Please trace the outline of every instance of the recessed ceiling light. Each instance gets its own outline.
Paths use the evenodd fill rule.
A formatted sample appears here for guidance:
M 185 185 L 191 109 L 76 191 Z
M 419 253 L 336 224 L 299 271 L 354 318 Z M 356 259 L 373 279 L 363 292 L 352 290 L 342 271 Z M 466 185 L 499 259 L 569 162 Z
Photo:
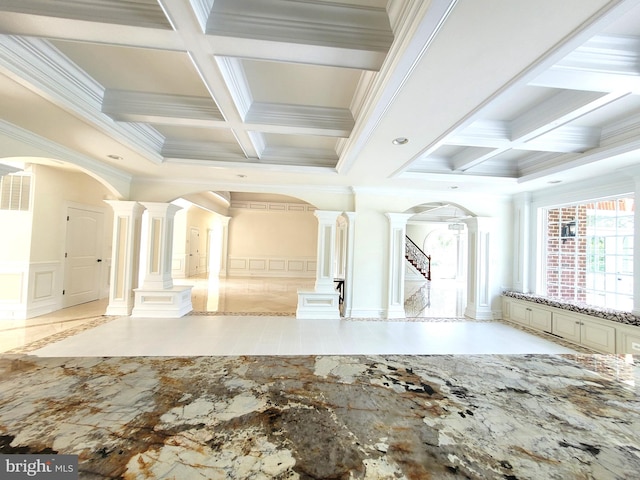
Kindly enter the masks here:
M 395 145 L 402 145 L 407 144 L 409 140 L 405 137 L 400 137 L 396 138 L 391 142 Z
M 115 154 L 110 154 L 109 153 L 108 158 L 115 160 L 123 160 L 123 157 Z

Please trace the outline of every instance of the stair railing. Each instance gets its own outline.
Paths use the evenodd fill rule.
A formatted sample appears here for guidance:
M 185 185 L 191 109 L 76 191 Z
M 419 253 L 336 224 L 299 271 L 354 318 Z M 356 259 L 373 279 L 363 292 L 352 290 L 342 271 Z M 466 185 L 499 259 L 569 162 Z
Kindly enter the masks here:
M 431 256 L 427 255 L 406 235 L 405 248 L 405 255 L 408 260 L 424 275 L 427 280 L 431 281 Z

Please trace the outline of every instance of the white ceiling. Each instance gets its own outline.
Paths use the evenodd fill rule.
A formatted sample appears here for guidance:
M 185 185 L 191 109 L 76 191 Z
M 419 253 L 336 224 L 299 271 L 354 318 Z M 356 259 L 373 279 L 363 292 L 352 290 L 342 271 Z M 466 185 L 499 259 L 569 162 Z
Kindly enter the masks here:
M 311 189 L 368 187 L 414 189 L 450 189 L 510 193 L 549 187 L 549 181 L 571 182 L 640 163 L 640 0 L 553 0 L 214 0 L 0 0 L 0 157 L 45 156 L 136 182 L 184 182 L 199 190 L 271 191 L 293 185 Z M 409 138 L 406 145 L 392 145 L 395 137 Z

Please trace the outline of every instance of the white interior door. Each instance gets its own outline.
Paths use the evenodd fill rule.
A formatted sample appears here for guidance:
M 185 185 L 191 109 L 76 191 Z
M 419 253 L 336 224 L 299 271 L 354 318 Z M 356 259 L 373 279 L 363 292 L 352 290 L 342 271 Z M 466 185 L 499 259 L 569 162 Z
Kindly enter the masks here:
M 199 263 L 200 259 L 199 248 L 199 230 L 196 228 L 190 228 L 189 251 L 189 276 L 193 276 L 198 275 L 199 271 Z
M 104 222 L 102 213 L 73 207 L 69 207 L 67 211 L 67 224 L 63 306 L 67 307 L 99 299 L 100 289 L 100 276 L 102 269 L 102 249 Z

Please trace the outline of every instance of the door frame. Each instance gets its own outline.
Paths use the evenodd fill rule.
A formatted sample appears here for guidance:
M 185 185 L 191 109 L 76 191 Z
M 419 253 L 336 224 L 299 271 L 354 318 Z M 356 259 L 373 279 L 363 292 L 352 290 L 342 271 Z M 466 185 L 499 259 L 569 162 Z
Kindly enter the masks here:
M 65 254 L 67 249 L 68 233 L 68 224 L 66 220 L 70 208 L 98 213 L 103 215 L 103 235 L 97 239 L 98 249 L 101 253 L 102 261 L 98 268 L 98 299 L 106 298 L 109 294 L 109 276 L 111 264 L 110 251 L 108 253 L 105 248 L 105 239 L 109 234 L 108 226 L 109 226 L 108 208 L 93 205 L 89 205 L 71 201 L 64 201 L 62 206 L 63 210 L 63 214 L 62 218 L 65 223 L 64 234 L 60 247 L 61 251 L 60 256 L 62 268 L 61 271 L 61 280 L 62 288 L 60 292 L 61 298 L 61 308 L 66 308 L 74 305 L 67 304 L 67 299 L 61 292 L 67 288 L 66 281 L 67 268 Z

